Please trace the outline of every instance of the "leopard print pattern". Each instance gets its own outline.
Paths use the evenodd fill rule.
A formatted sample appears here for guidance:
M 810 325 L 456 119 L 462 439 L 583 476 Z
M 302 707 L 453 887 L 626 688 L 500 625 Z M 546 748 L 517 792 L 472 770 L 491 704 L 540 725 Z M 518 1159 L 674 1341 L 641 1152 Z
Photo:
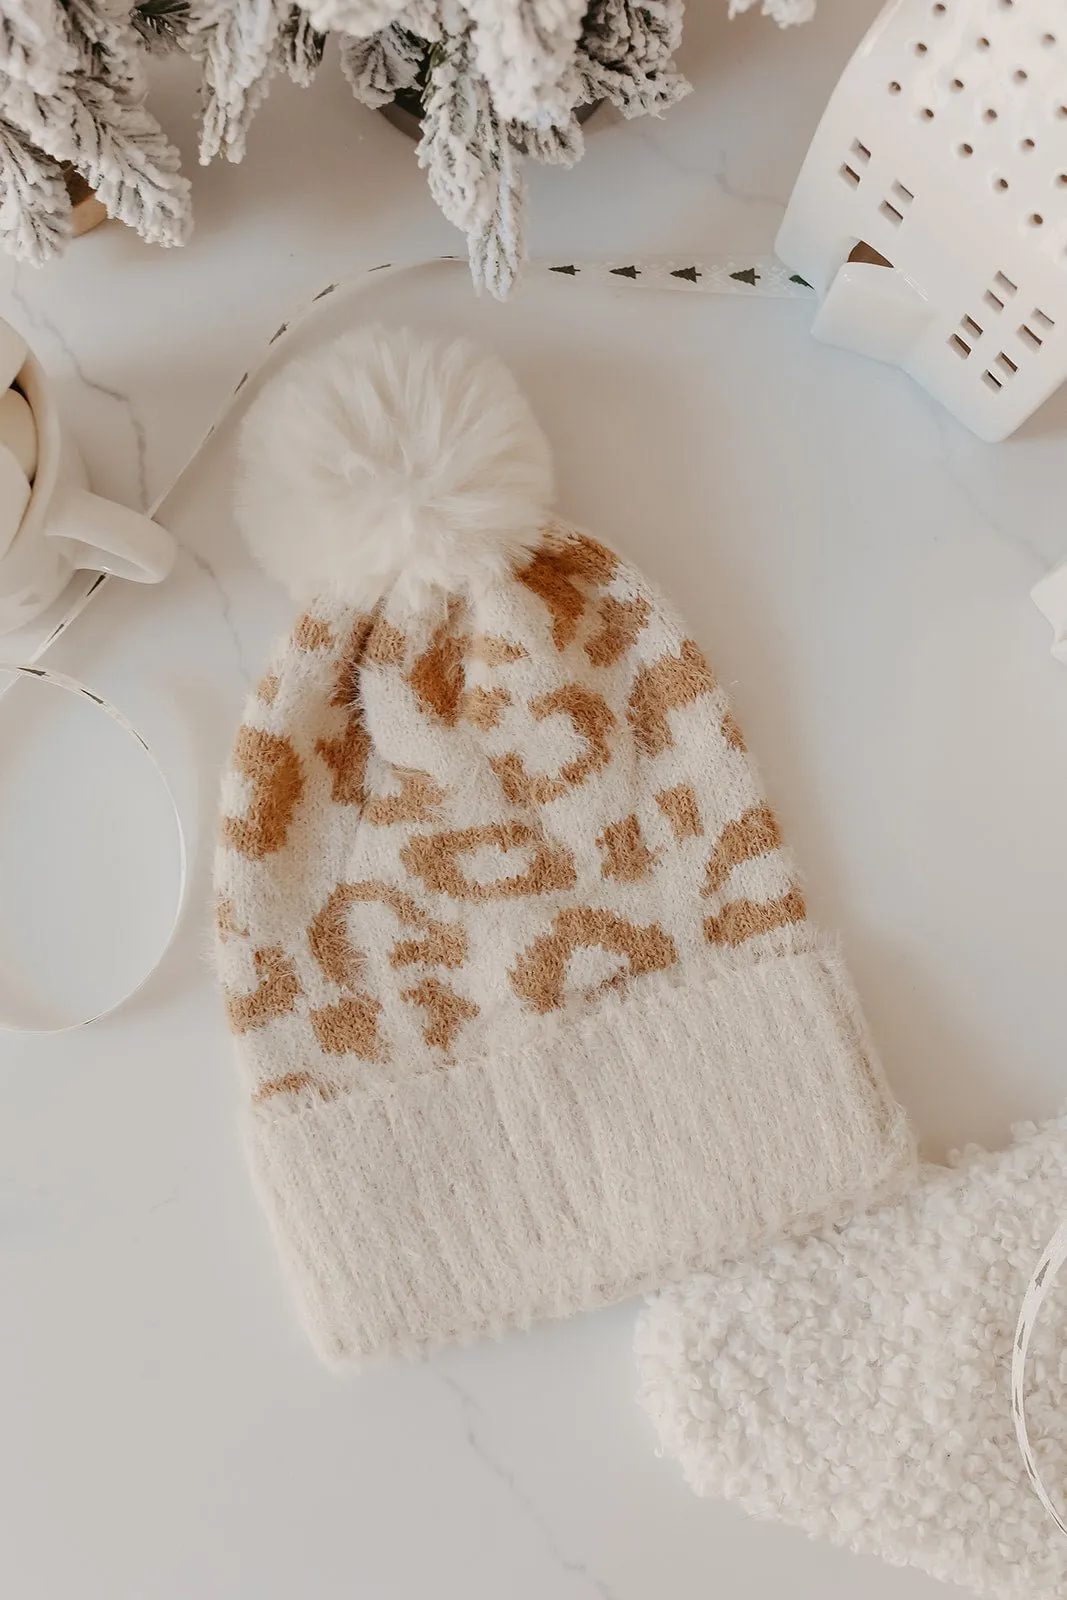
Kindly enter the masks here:
M 334 1097 L 375 1074 L 391 1078 L 446 1069 L 533 1017 L 588 1008 L 608 988 L 638 997 L 647 975 L 812 947 L 804 902 L 778 826 L 749 765 L 742 736 L 703 653 L 639 575 L 610 550 L 579 533 L 551 529 L 514 581 L 476 597 L 450 596 L 434 614 L 403 614 L 386 599 L 374 613 L 354 618 L 324 604 L 301 618 L 248 703 L 226 781 L 216 869 L 217 956 L 231 1028 L 246 1043 L 256 1101 Z

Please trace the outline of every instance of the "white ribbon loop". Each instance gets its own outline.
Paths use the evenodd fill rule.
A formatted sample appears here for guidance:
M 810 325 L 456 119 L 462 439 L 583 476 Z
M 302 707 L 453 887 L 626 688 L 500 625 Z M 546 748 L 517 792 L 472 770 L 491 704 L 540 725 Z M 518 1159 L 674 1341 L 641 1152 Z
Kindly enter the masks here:
M 0 1017 L 0 1030 L 12 1033 L 58 1035 L 75 1031 L 111 1014 L 140 991 L 156 971 L 173 945 L 179 926 L 185 901 L 188 876 L 187 844 L 179 808 L 161 763 L 148 743 L 124 714 L 103 697 L 74 678 L 35 664 L 9 665 L 0 663 L 0 674 L 13 674 L 25 684 L 43 684 L 87 700 L 119 726 L 146 754 L 164 789 L 173 819 L 178 850 L 179 876 L 174 911 L 162 944 L 136 982 L 115 1001 L 89 1016 L 56 1026 L 44 1028 L 19 1024 Z

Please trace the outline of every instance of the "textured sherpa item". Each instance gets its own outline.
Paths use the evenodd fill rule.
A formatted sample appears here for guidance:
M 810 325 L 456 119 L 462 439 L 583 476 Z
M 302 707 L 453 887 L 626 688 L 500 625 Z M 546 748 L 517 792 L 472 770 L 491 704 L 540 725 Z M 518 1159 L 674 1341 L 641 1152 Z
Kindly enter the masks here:
M 445 347 L 369 331 L 290 368 L 251 405 L 243 435 L 242 517 L 252 546 L 306 607 L 247 706 L 225 787 L 217 867 L 218 969 L 250 1090 L 249 1139 L 254 1170 L 315 1345 L 335 1363 L 418 1349 L 559 1316 L 651 1288 L 889 1182 L 911 1166 L 910 1135 L 883 1082 L 840 960 L 811 930 L 796 876 L 727 706 L 701 652 L 641 575 L 600 543 L 550 524 L 551 468 L 545 439 L 505 369 L 462 344 Z
M 1023 1125 L 1006 1153 L 965 1152 L 957 1168 L 927 1167 L 906 1197 L 800 1240 L 780 1242 L 664 1292 L 642 1313 L 636 1339 L 642 1397 L 666 1454 L 677 1459 L 698 1494 L 725 1497 L 760 1519 L 776 1518 L 845 1546 L 1003 1600 L 1061 1600 L 1067 1593 L 1067 1547 L 1027 1481 L 1009 1406 L 1013 1338 L 1023 1296 L 1046 1242 L 1067 1214 L 1067 1121 L 1066 1117 L 1040 1130 Z M 1057 1284 L 1036 1328 L 1026 1397 L 1029 1431 L 1044 1480 L 1062 1500 L 1067 1479 L 1067 1363 L 1064 1359 L 1063 1315 L 1067 1294 Z

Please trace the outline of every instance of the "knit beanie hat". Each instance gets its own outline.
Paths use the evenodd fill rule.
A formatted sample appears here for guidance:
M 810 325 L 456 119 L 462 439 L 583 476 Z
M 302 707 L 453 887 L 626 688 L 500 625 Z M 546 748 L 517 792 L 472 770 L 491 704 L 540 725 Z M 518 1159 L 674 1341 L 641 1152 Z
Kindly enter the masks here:
M 252 1167 L 312 1339 L 326 1360 L 351 1363 L 504 1330 L 634 1295 L 883 1188 L 911 1164 L 911 1137 L 879 1070 L 841 961 L 809 925 L 795 871 L 748 760 L 741 733 L 701 651 L 645 579 L 612 550 L 553 521 L 549 446 L 506 369 L 470 348 L 370 329 L 290 365 L 253 400 L 243 425 L 239 514 L 253 552 L 300 600 L 302 614 L 248 703 L 225 781 L 216 873 L 217 960 L 229 1021 L 249 1084 L 248 1136 Z

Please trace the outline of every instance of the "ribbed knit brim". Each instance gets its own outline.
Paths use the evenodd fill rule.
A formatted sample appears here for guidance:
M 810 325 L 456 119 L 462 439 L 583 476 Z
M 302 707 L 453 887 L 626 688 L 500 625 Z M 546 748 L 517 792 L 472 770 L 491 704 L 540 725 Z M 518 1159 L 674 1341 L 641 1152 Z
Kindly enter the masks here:
M 728 967 L 709 962 L 705 976 L 651 976 L 630 996 L 609 991 L 578 1020 L 532 1018 L 521 1046 L 323 1102 L 313 1092 L 252 1106 L 249 1132 L 253 1170 L 292 1278 L 308 1333 L 326 1361 L 359 1365 L 390 1353 L 419 1351 L 620 1300 L 748 1250 L 781 1229 L 886 1191 L 913 1165 L 911 1136 L 874 1060 L 847 977 L 833 952 L 819 951 Z

